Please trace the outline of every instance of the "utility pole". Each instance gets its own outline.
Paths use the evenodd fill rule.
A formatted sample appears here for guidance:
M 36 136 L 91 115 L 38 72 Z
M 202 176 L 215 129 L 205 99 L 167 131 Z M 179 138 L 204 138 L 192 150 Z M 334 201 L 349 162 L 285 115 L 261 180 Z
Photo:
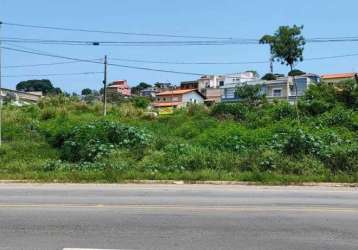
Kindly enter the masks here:
M 107 59 L 107 55 L 105 55 L 104 60 L 104 75 L 103 86 L 104 84 L 103 99 L 104 104 L 103 111 L 103 115 L 106 116 L 107 112 L 107 66 L 108 64 Z
M 2 89 L 2 56 L 2 50 L 1 45 L 2 47 L 1 29 L 2 23 L 0 20 L 0 148 L 2 145 L 2 110 L 3 106 Z

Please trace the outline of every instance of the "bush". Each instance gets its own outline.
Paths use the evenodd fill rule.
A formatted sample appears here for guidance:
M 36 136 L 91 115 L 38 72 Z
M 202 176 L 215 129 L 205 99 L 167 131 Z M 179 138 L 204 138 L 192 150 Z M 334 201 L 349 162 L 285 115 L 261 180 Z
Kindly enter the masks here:
M 289 131 L 277 134 L 275 134 L 272 144 L 273 148 L 277 149 L 288 155 L 294 156 L 298 157 L 304 154 L 320 155 L 324 151 L 326 146 L 320 138 L 316 136 L 309 134 L 301 129 L 291 129 Z
M 146 98 L 147 97 L 135 96 L 137 97 L 133 97 L 132 101 L 135 107 L 138 108 L 146 109 L 149 105 L 150 103 L 150 99 Z
M 82 161 L 94 161 L 110 153 L 117 148 L 129 148 L 135 151 L 139 149 L 143 149 L 149 144 L 149 136 L 141 130 L 133 127 L 127 126 L 112 122 L 104 121 L 99 121 L 92 123 L 74 127 L 69 133 L 64 136 L 63 144 L 60 145 L 62 152 L 62 158 L 66 160 L 75 162 Z
M 273 108 L 273 119 L 276 120 L 280 120 L 288 118 L 290 118 L 292 119 L 297 117 L 297 113 L 295 107 L 287 102 L 280 102 L 276 104 L 275 104 Z
M 214 106 L 212 110 L 212 115 L 213 115 L 219 118 L 233 118 L 237 120 L 243 120 L 245 119 L 248 108 L 247 106 L 241 103 L 219 103 Z

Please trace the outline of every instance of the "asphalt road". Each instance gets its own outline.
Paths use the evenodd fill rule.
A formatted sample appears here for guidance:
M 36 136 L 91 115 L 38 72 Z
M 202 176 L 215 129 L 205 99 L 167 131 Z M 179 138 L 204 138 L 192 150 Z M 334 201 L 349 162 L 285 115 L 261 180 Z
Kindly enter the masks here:
M 273 187 L 186 185 L 52 185 L 0 184 L 0 250 L 18 249 L 43 250 L 71 248 L 148 250 L 155 249 L 165 250 L 170 249 L 276 249 L 326 249 L 358 249 L 358 189 L 352 188 L 306 187 Z

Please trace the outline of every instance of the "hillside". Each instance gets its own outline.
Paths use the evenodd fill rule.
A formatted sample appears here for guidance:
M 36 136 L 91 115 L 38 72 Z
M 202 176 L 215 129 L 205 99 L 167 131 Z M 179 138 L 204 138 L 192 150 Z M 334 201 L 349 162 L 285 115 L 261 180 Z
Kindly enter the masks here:
M 284 102 L 269 103 L 262 98 L 258 101 L 227 104 L 221 103 L 213 107 L 193 106 L 177 111 L 172 115 L 154 118 L 149 115 L 136 102 L 125 102 L 109 107 L 108 116 L 104 118 L 101 113 L 101 103 L 85 103 L 73 98 L 61 96 L 46 98 L 38 105 L 23 107 L 5 106 L 3 130 L 4 143 L 0 151 L 1 164 L 0 171 L 0 179 L 24 179 L 40 181 L 81 182 L 119 182 L 124 180 L 145 179 L 216 180 L 230 180 L 257 181 L 267 183 L 296 183 L 309 181 L 350 182 L 358 182 L 358 92 L 353 82 L 347 82 L 335 87 L 325 84 L 311 87 L 298 104 L 298 112 L 294 106 Z

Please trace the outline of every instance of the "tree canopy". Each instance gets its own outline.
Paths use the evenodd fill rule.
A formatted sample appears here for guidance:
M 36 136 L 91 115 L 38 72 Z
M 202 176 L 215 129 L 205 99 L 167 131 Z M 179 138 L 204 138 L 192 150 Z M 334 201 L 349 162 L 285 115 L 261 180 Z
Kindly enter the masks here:
M 82 90 L 81 93 L 82 95 L 86 96 L 92 94 L 92 90 L 88 88 L 86 88 Z
M 60 88 L 56 88 L 52 85 L 51 81 L 46 79 L 41 79 L 43 80 L 31 80 L 23 81 L 17 84 L 16 86 L 16 90 L 28 92 L 35 91 L 42 91 L 42 93 L 46 95 L 49 94 L 58 94 L 62 93 L 62 90 Z
M 303 54 L 305 42 L 304 36 L 303 38 L 302 34 L 303 26 L 294 25 L 293 27 L 287 26 L 280 26 L 278 30 L 272 35 L 266 35 L 261 38 L 260 43 L 266 44 L 270 44 L 270 51 L 273 58 L 282 64 L 285 64 L 290 66 L 292 70 L 295 63 L 300 62 L 298 61 L 303 61 Z
M 140 82 L 137 86 L 131 88 L 132 95 L 133 94 L 138 95 L 140 92 L 141 91 L 147 88 L 153 86 L 144 82 Z
M 288 76 L 300 76 L 306 74 L 306 72 L 304 72 L 298 69 L 295 69 L 291 70 L 288 74 Z

